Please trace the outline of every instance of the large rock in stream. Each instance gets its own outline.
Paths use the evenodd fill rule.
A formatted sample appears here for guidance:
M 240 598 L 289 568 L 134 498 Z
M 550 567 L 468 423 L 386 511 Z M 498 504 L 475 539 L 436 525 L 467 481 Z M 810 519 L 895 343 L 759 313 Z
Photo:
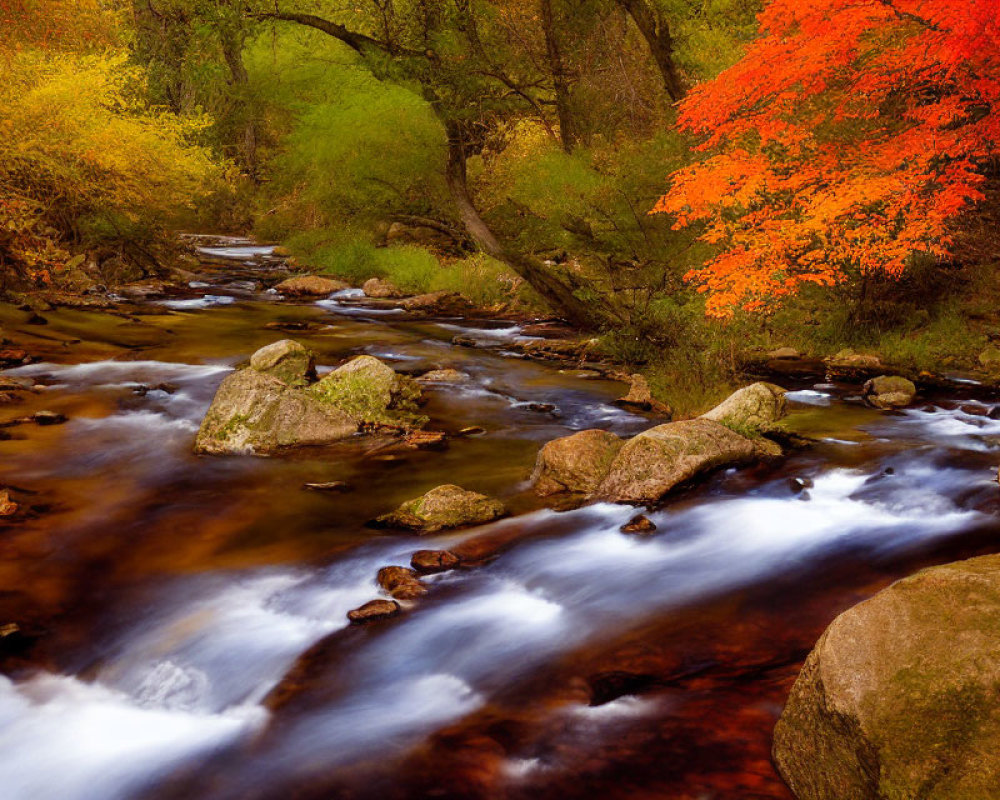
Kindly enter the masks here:
M 194 451 L 209 454 L 270 454 L 287 448 L 330 444 L 353 436 L 362 427 L 389 426 L 399 428 L 419 427 L 424 420 L 415 414 L 421 391 L 415 382 L 394 372 L 389 366 L 370 356 L 359 356 L 315 382 L 313 355 L 300 344 L 291 340 L 281 340 L 259 350 L 251 357 L 249 367 L 237 370 L 223 380 L 197 434 Z
M 762 454 L 757 442 L 715 421 L 704 419 L 696 419 L 665 424 L 640 433 L 625 443 L 596 492 L 597 497 L 617 502 L 644 503 L 655 502 L 679 485 L 702 473 L 722 467 L 750 464 Z
M 698 419 L 667 423 L 647 430 L 624 442 L 613 434 L 598 430 L 585 431 L 547 443 L 539 453 L 532 478 L 536 492 L 541 495 L 571 493 L 614 502 L 653 503 L 675 488 L 701 474 L 721 467 L 745 465 L 762 458 L 780 455 L 780 446 L 761 435 L 772 430 L 785 413 L 784 390 L 771 384 L 757 383 L 739 390 L 718 406 Z
M 864 384 L 862 392 L 863 398 L 868 405 L 879 409 L 888 410 L 904 408 L 911 404 L 916 394 L 916 386 L 909 380 L 900 376 L 891 376 L 883 375 L 869 380 Z
M 407 501 L 394 511 L 379 517 L 375 522 L 381 526 L 407 529 L 423 533 L 429 533 L 447 529 L 483 524 L 499 518 L 507 513 L 505 506 L 499 500 L 450 484 L 435 487 L 421 497 Z
M 576 493 L 588 495 L 596 491 L 609 472 L 612 464 L 624 444 L 623 440 L 613 433 L 593 428 L 548 442 L 539 451 L 532 479 L 536 492 L 543 496 L 561 493 Z
M 799 800 L 983 800 L 1000 796 L 1000 605 L 1000 556 L 993 555 L 928 569 L 900 581 L 840 615 L 825 632 L 806 661 L 774 733 L 774 759 L 782 775 Z

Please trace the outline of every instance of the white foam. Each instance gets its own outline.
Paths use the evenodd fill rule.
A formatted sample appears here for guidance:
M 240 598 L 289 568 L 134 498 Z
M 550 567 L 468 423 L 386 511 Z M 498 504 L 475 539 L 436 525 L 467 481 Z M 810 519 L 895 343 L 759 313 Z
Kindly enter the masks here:
M 125 694 L 98 684 L 87 684 L 72 678 L 43 674 L 17 686 L 5 677 L 0 677 L 0 769 L 4 775 L 2 794 L 5 800 L 115 800 L 129 796 L 138 787 L 185 760 L 230 743 L 261 725 L 267 716 L 261 708 L 236 707 L 219 714 L 194 713 L 184 710 L 144 706 Z
M 231 245 L 233 246 L 211 247 L 200 247 L 196 248 L 198 252 L 204 255 L 217 258 L 239 260 L 243 260 L 260 256 L 272 256 L 275 246 L 245 245 Z
M 832 396 L 827 393 L 814 390 L 798 390 L 786 392 L 785 396 L 786 400 L 807 405 L 824 406 L 830 406 L 832 401 Z
M 205 308 L 232 304 L 236 302 L 235 297 L 224 295 L 209 295 L 207 294 L 200 298 L 195 298 L 179 300 L 168 300 L 156 301 L 160 304 L 175 310 L 185 310 Z
M 94 362 L 67 365 L 42 362 L 9 370 L 6 374 L 32 376 L 46 376 L 54 378 L 65 384 L 80 384 L 92 386 L 111 383 L 138 385 L 203 379 L 222 373 L 232 371 L 232 367 L 219 364 L 208 364 L 202 365 L 150 360 L 128 361 L 103 360 Z

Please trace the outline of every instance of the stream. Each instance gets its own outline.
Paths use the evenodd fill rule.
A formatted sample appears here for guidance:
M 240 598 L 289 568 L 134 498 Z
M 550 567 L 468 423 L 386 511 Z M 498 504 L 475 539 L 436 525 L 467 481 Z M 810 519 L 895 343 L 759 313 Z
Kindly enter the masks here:
M 4 372 L 38 387 L 18 405 L 0 406 L 4 421 L 45 409 L 67 415 L 65 425 L 13 425 L 0 443 L 0 481 L 30 496 L 28 517 L 0 527 L 0 622 L 18 621 L 38 640 L 0 675 L 0 769 L 5 800 L 286 800 L 290 798 L 791 798 L 770 762 L 770 733 L 802 660 L 835 615 L 916 568 L 996 550 L 1000 421 L 984 415 L 993 405 L 958 384 L 952 397 L 927 397 L 901 414 L 869 410 L 854 397 L 856 386 L 805 383 L 789 387 L 790 425 L 820 441 L 774 465 L 721 472 L 648 514 L 658 529 L 648 538 L 619 533 L 636 509 L 607 503 L 556 512 L 532 496 L 528 480 L 536 453 L 547 440 L 595 426 L 628 436 L 657 422 L 613 405 L 624 385 L 573 370 L 513 357 L 501 345 L 524 334 L 511 322 L 418 319 L 356 302 L 357 291 L 317 301 L 283 302 L 263 287 L 269 249 L 237 241 L 204 250 L 205 268 L 184 295 L 143 301 L 129 313 L 66 308 L 45 312 L 46 326 L 27 326 L 24 313 L 5 307 L 1 324 L 35 339 L 45 360 Z M 382 454 L 353 447 L 305 450 L 277 458 L 194 456 L 193 437 L 220 381 L 257 348 L 281 338 L 295 338 L 316 352 L 321 369 L 366 352 L 407 373 L 452 366 L 473 377 L 467 385 L 427 387 L 429 428 L 451 433 L 481 425 L 484 434 L 451 439 L 448 450 Z M 420 537 L 371 529 L 366 522 L 443 482 L 499 496 L 514 513 L 485 527 Z M 349 627 L 346 612 L 380 595 L 374 577 L 381 565 L 407 565 L 415 549 L 475 547 L 491 545 L 481 564 L 429 577 L 430 593 L 397 619 Z M 346 481 L 344 493 L 305 492 L 303 483 Z M 450 344 L 458 332 L 496 346 L 471 349 Z

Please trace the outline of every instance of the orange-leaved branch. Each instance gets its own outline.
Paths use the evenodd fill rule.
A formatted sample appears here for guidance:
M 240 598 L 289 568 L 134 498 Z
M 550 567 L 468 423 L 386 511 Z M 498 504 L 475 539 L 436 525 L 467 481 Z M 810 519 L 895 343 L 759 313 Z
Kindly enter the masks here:
M 674 214 L 676 227 L 704 224 L 703 238 L 719 247 L 718 256 L 687 276 L 708 294 L 708 313 L 727 317 L 735 309 L 766 310 L 807 282 L 830 286 L 854 274 L 902 275 L 916 252 L 946 257 L 951 219 L 982 197 L 983 164 L 1000 150 L 1000 7 L 995 0 L 774 0 L 760 16 L 760 35 L 739 63 L 693 91 L 681 106 L 680 127 L 703 138 L 704 160 L 672 174 L 669 190 L 652 211 Z

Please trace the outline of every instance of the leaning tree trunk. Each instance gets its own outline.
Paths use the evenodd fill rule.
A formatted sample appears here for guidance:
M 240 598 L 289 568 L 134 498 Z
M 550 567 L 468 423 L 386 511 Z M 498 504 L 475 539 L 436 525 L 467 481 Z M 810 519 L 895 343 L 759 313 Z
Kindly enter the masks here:
M 661 74 L 667 93 L 675 103 L 685 97 L 686 91 L 674 58 L 674 44 L 667 21 L 663 19 L 661 12 L 653 7 L 650 0 L 618 0 L 619 3 L 632 18 L 647 43 L 651 54 Z
M 575 295 L 573 286 L 560 278 L 539 259 L 510 249 L 504 246 L 482 218 L 475 206 L 468 189 L 466 169 L 466 152 L 460 135 L 449 130 L 446 181 L 460 218 L 469 235 L 482 252 L 504 263 L 515 272 L 572 325 L 589 330 L 601 329 L 613 321 L 610 311 L 596 304 L 582 300 Z

